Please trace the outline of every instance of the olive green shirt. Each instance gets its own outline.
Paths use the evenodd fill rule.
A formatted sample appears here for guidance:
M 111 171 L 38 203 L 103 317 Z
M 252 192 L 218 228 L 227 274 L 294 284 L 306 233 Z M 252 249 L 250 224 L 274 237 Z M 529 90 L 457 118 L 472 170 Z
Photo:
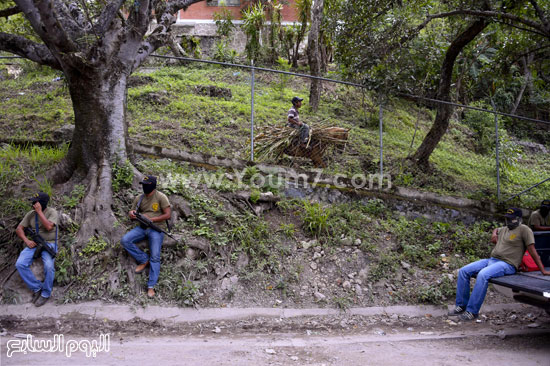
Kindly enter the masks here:
M 516 269 L 518 269 L 528 245 L 534 244 L 535 242 L 533 232 L 528 226 L 522 224 L 510 231 L 507 227 L 502 227 L 497 229 L 498 238 L 496 246 L 491 253 L 491 257 L 499 259 L 513 265 Z
M 529 219 L 528 225 L 532 228 L 535 226 L 550 226 L 550 214 L 548 214 L 546 218 L 542 217 L 540 210 L 535 210 L 531 215 Z
M 56 226 L 50 231 L 46 231 L 42 223 L 39 217 L 38 219 L 39 233 L 47 242 L 54 242 L 56 237 L 56 229 L 58 225 L 58 214 L 56 210 L 48 206 L 43 212 L 48 221 L 52 222 Z M 24 228 L 30 228 L 35 230 L 35 220 L 36 212 L 33 210 L 27 213 L 19 224 L 21 226 Z
M 150 218 L 161 216 L 166 208 L 170 207 L 170 203 L 166 195 L 156 190 L 155 190 L 151 196 L 144 195 L 143 199 L 140 205 L 139 213 L 144 214 Z M 135 197 L 132 207 L 133 210 L 137 210 L 137 205 L 141 196 L 142 195 Z

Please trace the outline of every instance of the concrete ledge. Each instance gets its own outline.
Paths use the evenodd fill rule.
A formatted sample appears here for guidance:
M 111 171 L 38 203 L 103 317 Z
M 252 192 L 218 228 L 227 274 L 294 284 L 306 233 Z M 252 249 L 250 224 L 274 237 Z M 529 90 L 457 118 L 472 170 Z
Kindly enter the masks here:
M 98 319 L 106 319 L 116 321 L 128 321 L 136 318 L 146 321 L 157 321 L 170 324 L 177 323 L 190 323 L 221 320 L 232 321 L 261 317 L 286 318 L 320 316 L 334 316 L 343 314 L 364 316 L 387 315 L 397 315 L 414 317 L 433 316 L 444 316 L 450 308 L 443 306 L 400 306 L 351 308 L 344 312 L 337 309 L 323 308 L 294 309 L 286 308 L 209 308 L 201 309 L 170 307 L 152 306 L 144 308 L 138 308 L 126 305 L 105 304 L 98 301 L 79 304 L 56 305 L 51 303 L 38 308 L 31 303 L 19 305 L 0 305 L 0 317 L 12 316 L 27 320 L 42 318 L 77 319 L 85 318 Z M 536 309 L 527 305 L 515 303 L 508 304 L 483 305 L 482 312 L 503 311 L 521 311 L 529 308 Z

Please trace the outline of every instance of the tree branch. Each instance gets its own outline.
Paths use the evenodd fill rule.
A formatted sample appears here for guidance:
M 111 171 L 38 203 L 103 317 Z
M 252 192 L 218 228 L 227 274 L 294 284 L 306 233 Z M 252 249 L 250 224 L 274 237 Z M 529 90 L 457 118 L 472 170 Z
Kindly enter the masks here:
M 129 15 L 127 20 L 129 25 L 131 29 L 130 37 L 141 40 L 146 33 L 152 16 L 153 6 L 154 0 L 145 0 L 135 3 L 139 7 L 129 8 Z
M 454 11 L 428 15 L 425 20 L 406 35 L 400 38 L 400 40 L 389 47 L 386 53 L 388 53 L 406 43 L 413 38 L 433 20 L 433 19 L 449 17 L 457 15 L 470 15 L 489 18 L 500 18 L 518 22 L 528 26 L 533 29 L 525 29 L 513 24 L 507 23 L 500 21 L 500 23 L 526 31 L 527 31 L 550 38 L 550 33 L 545 26 L 530 20 L 512 14 L 488 10 L 480 10 L 460 9 Z M 366 58 L 358 64 L 362 65 L 366 62 Z
M 124 4 L 125 0 L 118 0 L 109 3 L 105 7 L 100 15 L 96 24 L 96 29 L 97 33 L 102 34 L 106 32 L 110 28 L 113 21 L 118 14 L 119 11 L 123 4 Z
M 92 29 L 92 22 L 86 14 L 86 4 L 83 3 L 84 12 L 80 9 L 79 4 L 71 1 L 66 4 L 62 1 L 54 1 L 56 19 L 58 23 L 60 23 L 68 38 L 72 40 L 78 44 L 80 39 L 83 42 L 88 42 L 87 36 Z
M 53 4 L 48 0 L 38 0 L 35 4 L 33 0 L 14 0 L 20 9 L 25 13 L 25 17 L 29 20 L 34 30 L 45 43 L 55 47 L 58 50 L 62 52 L 74 52 L 76 48 L 73 42 L 69 38 L 54 14 Z
M 49 39 L 49 37 L 42 25 L 40 18 L 40 15 L 37 9 L 34 5 L 32 1 L 28 0 L 14 0 L 14 1 L 24 14 L 26 19 L 29 21 L 32 27 L 40 38 L 43 40 Z
M 550 25 L 544 11 L 540 8 L 536 0 L 530 0 L 531 5 L 532 5 L 535 10 L 545 29 L 547 33 L 550 33 Z
M 550 38 L 550 34 L 543 25 L 533 21 L 513 14 L 495 11 L 483 10 L 460 9 L 454 11 L 436 14 L 428 15 L 428 18 L 434 19 L 437 18 L 443 18 L 452 16 L 457 15 L 469 15 L 487 18 L 496 18 L 507 19 L 527 25 L 527 26 L 537 30 L 542 33 L 546 36 Z
M 6 18 L 12 15 L 16 15 L 15 14 L 21 13 L 21 12 L 20 8 L 16 5 L 16 6 L 0 10 L 0 18 L 6 17 L 4 18 Z
M 65 11 L 57 4 L 52 0 L 36 0 L 36 6 L 40 14 L 41 21 L 48 31 L 54 37 L 49 37 L 52 45 L 55 45 L 56 49 L 64 53 L 70 53 L 75 52 L 79 49 L 73 41 L 78 38 L 71 38 L 67 33 L 66 27 L 60 21 L 56 15 L 56 11 L 64 13 L 67 15 Z
M 509 22 L 502 20 L 501 20 L 494 22 L 500 24 L 513 28 L 526 32 L 527 32 L 538 35 L 544 37 L 547 35 L 536 30 L 524 27 L 522 27 L 511 22 Z
M 147 38 L 142 44 L 134 60 L 133 69 L 135 69 L 151 54 L 157 49 L 165 44 L 169 40 L 171 27 L 176 21 L 176 16 L 173 16 L 181 9 L 186 10 L 190 5 L 206 0 L 176 0 L 167 2 L 161 1 L 155 3 L 155 14 L 157 21 L 157 25 L 153 32 Z
M 409 41 L 419 34 L 419 32 L 427 26 L 433 19 L 428 17 L 419 25 L 413 29 L 409 31 L 406 35 L 402 37 L 397 41 L 395 41 L 391 44 L 385 49 L 384 54 L 386 55 L 390 53 L 394 50 L 405 45 Z M 371 55 L 361 60 L 358 65 L 363 66 L 370 60 L 371 56 Z M 378 55 L 381 56 L 383 55 Z
M 159 25 L 151 35 L 144 41 L 142 43 L 134 59 L 132 70 L 134 70 L 141 65 L 142 62 L 157 49 L 165 44 L 169 37 L 168 30 L 164 27 Z
M 176 14 L 180 10 L 186 11 L 190 5 L 206 0 L 173 0 L 165 2 L 161 1 L 157 3 L 159 6 L 155 8 L 155 13 L 162 17 L 162 14 L 156 12 L 158 8 L 158 10 L 164 9 L 163 13 Z M 157 17 L 157 22 L 159 19 Z
M 21 36 L 0 32 L 0 49 L 4 51 L 10 52 L 35 62 L 39 64 L 48 66 L 58 70 L 62 70 L 61 66 L 57 60 L 45 45 L 33 42 Z

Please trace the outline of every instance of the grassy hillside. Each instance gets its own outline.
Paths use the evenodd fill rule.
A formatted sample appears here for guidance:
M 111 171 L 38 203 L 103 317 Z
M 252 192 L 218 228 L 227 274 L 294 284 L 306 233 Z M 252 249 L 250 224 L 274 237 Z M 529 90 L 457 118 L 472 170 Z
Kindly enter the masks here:
M 139 142 L 222 156 L 248 158 L 250 129 L 250 73 L 242 70 L 197 64 L 186 67 L 164 67 L 152 72 L 143 69 L 132 77 L 128 94 L 128 109 L 129 131 L 131 138 Z M 384 167 L 393 175 L 394 183 L 464 197 L 496 201 L 496 173 L 492 138 L 478 125 L 492 125 L 493 117 L 483 113 L 466 111 L 464 121 L 452 121 L 448 132 L 430 159 L 434 169 L 427 173 L 417 172 L 405 163 L 404 159 L 417 148 L 430 126 L 434 116 L 434 111 L 402 100 L 392 100 L 384 108 Z M 320 110 L 313 114 L 307 106 L 308 85 L 303 79 L 260 72 L 256 74 L 255 115 L 255 127 L 258 134 L 264 126 L 284 124 L 292 95 L 299 95 L 306 98 L 301 113 L 302 119 L 314 127 L 327 123 L 350 128 L 350 141 L 345 153 L 332 159 L 326 172 L 351 175 L 377 172 L 379 162 L 378 121 L 378 107 L 367 93 L 364 97 L 356 88 L 326 83 Z M 0 83 L 0 108 L 5 111 L 0 131 L 5 138 L 51 138 L 53 131 L 72 120 L 71 104 L 63 80 L 51 81 L 59 75 L 43 69 L 27 73 L 15 80 L 7 78 Z M 504 130 L 505 137 L 501 158 L 504 164 L 501 169 L 503 198 L 514 194 L 547 177 L 550 167 L 549 156 L 524 151 L 512 142 Z M 548 196 L 550 189 L 543 185 L 514 203 L 527 207 L 535 207 L 542 198 Z M 208 96 L 208 86 L 230 91 L 231 96 L 214 97 Z M 301 164 L 306 167 L 312 167 L 305 159 Z M 411 146 L 416 125 L 418 130 Z M 481 142 L 480 131 L 486 133 Z
M 325 305 L 341 307 L 411 303 L 451 303 L 454 295 L 454 271 L 467 262 L 489 254 L 488 233 L 495 223 L 480 221 L 468 226 L 458 222 L 429 221 L 404 217 L 387 202 L 377 199 L 349 197 L 339 203 L 330 204 L 286 198 L 257 215 L 231 197 L 238 188 L 230 171 L 209 172 L 193 166 L 164 159 L 138 157 L 137 167 L 144 172 L 161 176 L 162 190 L 186 200 L 192 212 L 191 217 L 178 219 L 173 231 L 182 236 L 181 243 L 163 247 L 157 298 L 151 302 L 209 306 L 302 306 Z M 134 141 L 217 155 L 244 158 L 248 157 L 250 105 L 249 73 L 207 66 L 188 67 L 167 67 L 151 71 L 143 70 L 132 78 L 128 94 L 129 134 Z M 433 120 L 433 111 L 402 100 L 394 100 L 386 104 L 384 118 L 384 166 L 392 173 L 395 183 L 453 195 L 494 200 L 495 174 L 490 150 L 484 153 L 474 129 L 481 116 L 469 115 L 469 124 L 453 121 L 446 137 L 433 155 L 433 169 L 428 173 L 418 173 L 403 160 L 420 142 Z M 79 223 L 72 223 L 62 231 L 60 249 L 56 264 L 56 297 L 65 302 L 98 299 L 144 304 L 152 301 L 136 295 L 145 287 L 146 276 L 132 276 L 133 264 L 117 242 L 111 243 L 98 236 L 85 243 L 76 243 L 74 238 Z M 52 205 L 73 219 L 78 216 L 77 208 L 86 188 L 76 184 L 70 192 L 55 192 L 49 182 L 43 179 L 44 173 L 66 154 L 67 148 L 21 147 L 5 143 L 0 150 L 0 207 L 3 228 L 0 232 L 0 271 L 2 276 L 10 269 L 21 248 L 12 230 L 29 207 L 25 197 L 35 188 L 54 193 Z M 0 107 L 4 112 L 0 132 L 5 139 L 52 139 L 55 130 L 73 119 L 66 86 L 56 73 L 42 69 L 35 71 L 25 65 L 23 74 L 15 80 L 4 75 L 0 85 Z M 300 114 L 312 127 L 327 122 L 350 129 L 350 142 L 344 154 L 333 157 L 326 172 L 344 174 L 375 173 L 378 165 L 378 108 L 369 96 L 363 96 L 352 88 L 328 85 L 319 112 L 313 113 L 305 106 Z M 284 124 L 292 95 L 308 96 L 307 85 L 300 79 L 283 80 L 278 76 L 258 73 L 256 89 L 256 128 Z M 518 152 L 512 144 L 506 147 L 514 157 L 507 166 L 503 192 L 510 194 L 544 178 L 549 172 L 550 158 Z M 114 168 L 115 213 L 121 224 L 130 227 L 126 212 L 133 196 L 138 194 L 130 185 L 132 172 L 123 164 Z M 262 207 L 257 200 L 260 191 L 281 192 L 277 186 L 252 187 L 249 180 L 257 172 L 250 166 L 244 174 L 245 183 L 250 184 L 250 203 L 255 208 Z M 220 177 L 222 184 L 215 188 L 202 183 L 187 185 L 181 179 L 168 179 L 192 174 Z M 548 187 L 542 186 L 519 203 L 533 207 L 548 193 Z M 231 90 L 231 97 L 220 98 L 203 95 L 209 86 Z M 17 288 L 1 289 L 1 302 L 18 301 Z M 208 253 L 188 252 L 194 240 L 210 247 Z M 419 126 L 414 145 L 410 147 L 415 126 Z M 299 161 L 309 169 L 310 162 Z
M 59 251 L 56 261 L 55 299 L 60 302 L 75 302 L 89 300 L 119 301 L 143 305 L 152 303 L 209 306 L 286 306 L 295 307 L 328 306 L 339 307 L 426 303 L 443 304 L 452 301 L 454 294 L 454 271 L 469 261 L 486 256 L 492 247 L 488 242 L 488 233 L 495 223 L 479 221 L 472 225 L 407 218 L 392 210 L 389 204 L 379 199 L 359 198 L 332 205 L 305 200 L 285 199 L 257 216 L 231 199 L 233 191 L 230 180 L 216 190 L 203 184 L 184 186 L 173 180 L 164 180 L 161 191 L 186 199 L 193 214 L 186 219 L 180 218 L 173 227 L 173 232 L 182 237 L 178 244 L 164 246 L 161 253 L 162 266 L 155 300 L 149 300 L 139 292 L 146 287 L 147 276 L 133 276 L 134 265 L 118 242 L 108 242 L 100 237 L 93 237 L 88 243 L 77 243 L 74 238 L 79 224 L 72 223 L 60 231 Z M 21 180 L 11 177 L 13 184 L 5 193 L 2 208 L 6 229 L 1 231 L 0 252 L 2 277 L 9 271 L 21 248 L 20 241 L 14 237 L 12 228 L 28 208 L 23 180 L 59 159 L 50 149 L 22 150 L 6 147 L 0 151 L 9 163 L 20 162 Z M 121 225 L 132 226 L 126 215 L 132 197 L 139 193 L 130 187 L 131 178 L 123 166 L 115 169 L 115 213 Z M 140 160 L 139 168 L 157 175 L 197 173 L 195 166 L 163 160 Z M 77 184 L 71 193 L 54 193 L 51 205 L 73 219 L 78 215 L 77 206 L 86 188 Z M 0 301 L 7 303 L 20 302 L 24 288 L 15 274 L 6 287 L 0 290 Z M 210 247 L 206 253 L 190 251 L 191 243 L 197 241 Z M 40 188 L 47 191 L 52 189 L 45 181 Z M 490 292 L 488 301 L 494 301 L 495 294 Z

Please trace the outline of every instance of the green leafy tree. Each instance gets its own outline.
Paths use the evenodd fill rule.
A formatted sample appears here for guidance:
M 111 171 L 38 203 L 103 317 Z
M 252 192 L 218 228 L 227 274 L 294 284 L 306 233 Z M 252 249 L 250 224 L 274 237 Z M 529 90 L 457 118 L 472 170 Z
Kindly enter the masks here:
M 292 64 L 293 68 L 298 66 L 299 50 L 301 44 L 304 39 L 308 29 L 308 24 L 310 21 L 312 2 L 312 0 L 295 0 L 295 6 L 298 13 L 298 20 L 299 24 L 295 40 L 294 50 L 293 55 Z
M 248 60 L 255 61 L 261 56 L 261 43 L 262 31 L 265 21 L 265 13 L 263 4 L 259 2 L 242 10 L 242 19 L 244 24 L 240 25 L 247 37 L 247 43 L 245 49 Z
M 219 12 L 215 12 L 213 16 L 217 28 L 216 31 L 220 37 L 229 39 L 232 37 L 235 27 L 233 20 L 233 16 L 230 10 L 226 7 L 222 7 L 222 8 Z
M 337 35 L 337 58 L 340 62 L 342 71 L 351 78 L 361 78 L 366 86 L 384 95 L 420 91 L 418 86 L 426 87 L 427 94 L 450 102 L 457 69 L 455 64 L 461 54 L 471 48 L 489 30 L 505 33 L 520 30 L 536 40 L 540 47 L 547 47 L 550 34 L 549 18 L 550 4 L 534 0 L 513 2 L 493 1 L 472 2 L 457 0 L 444 2 L 432 1 L 392 1 L 369 0 L 360 2 L 344 2 L 338 16 L 339 21 L 331 23 Z M 411 159 L 421 166 L 427 166 L 430 156 L 445 133 L 453 110 L 452 106 L 440 104 L 437 108 L 437 114 L 432 127 Z M 471 69 L 478 67 L 484 53 L 489 64 L 493 62 L 488 56 L 488 49 L 497 47 L 491 44 L 485 51 L 477 47 L 479 59 L 466 65 Z
M 215 46 L 214 59 L 224 62 L 234 62 L 237 55 L 237 53 L 234 49 L 230 49 L 230 45 L 235 28 L 236 28 L 233 22 L 233 16 L 231 12 L 227 7 L 223 6 L 219 12 L 215 12 L 213 18 L 217 28 L 216 32 L 220 37 Z
M 266 3 L 268 16 L 270 20 L 269 31 L 269 47 L 268 54 L 270 63 L 275 64 L 279 56 L 280 51 L 281 47 L 280 44 L 282 36 L 282 14 L 283 4 L 278 0 L 268 0 Z

